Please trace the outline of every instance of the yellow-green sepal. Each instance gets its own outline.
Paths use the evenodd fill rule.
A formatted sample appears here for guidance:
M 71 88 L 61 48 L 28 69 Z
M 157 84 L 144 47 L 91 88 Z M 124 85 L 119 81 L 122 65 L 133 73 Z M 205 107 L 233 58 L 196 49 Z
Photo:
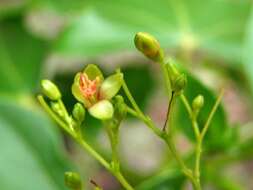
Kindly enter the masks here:
M 101 86 L 100 90 L 100 94 L 101 98 L 106 99 L 110 99 L 116 95 L 120 89 L 122 85 L 123 81 L 123 75 L 122 73 L 118 73 L 113 75 L 112 75 L 105 79 Z
M 92 106 L 88 109 L 89 113 L 94 117 L 101 120 L 107 120 L 112 118 L 113 116 L 114 110 L 113 106 L 110 101 L 106 100 L 102 100 L 98 102 Z
M 86 73 L 89 79 L 92 80 L 96 79 L 96 77 L 98 77 L 101 83 L 104 79 L 103 75 L 100 69 L 94 64 L 88 64 L 85 68 L 83 72 L 84 73 Z

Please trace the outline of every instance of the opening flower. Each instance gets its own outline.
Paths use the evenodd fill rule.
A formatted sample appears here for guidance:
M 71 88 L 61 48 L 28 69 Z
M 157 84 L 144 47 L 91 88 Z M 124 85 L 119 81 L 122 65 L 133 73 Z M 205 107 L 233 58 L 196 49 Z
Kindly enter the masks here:
M 97 66 L 93 64 L 89 64 L 82 72 L 77 73 L 74 79 L 74 82 L 72 86 L 72 93 L 76 99 L 84 104 L 85 108 L 87 108 L 90 114 L 96 118 L 103 120 L 110 119 L 113 115 L 114 109 L 110 101 L 118 92 L 122 86 L 123 78 L 123 74 L 119 73 L 111 75 L 105 79 L 104 78 L 102 73 Z

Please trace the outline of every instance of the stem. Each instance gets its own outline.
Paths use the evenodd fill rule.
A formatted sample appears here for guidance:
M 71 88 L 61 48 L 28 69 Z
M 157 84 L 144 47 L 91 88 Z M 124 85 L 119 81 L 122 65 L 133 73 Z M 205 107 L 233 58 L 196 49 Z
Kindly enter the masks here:
M 197 123 L 196 118 L 193 113 L 191 106 L 188 100 L 183 93 L 180 96 L 181 100 L 187 111 L 192 124 L 192 126 L 196 139 L 197 139 L 200 133 L 199 128 Z
M 195 168 L 194 173 L 197 183 L 199 187 L 199 189 L 201 189 L 200 178 L 200 164 L 202 149 L 202 140 L 199 138 L 198 138 L 196 146 L 196 153 Z
M 46 112 L 50 115 L 52 119 L 56 121 L 62 129 L 63 129 L 71 135 L 71 136 L 75 136 L 75 134 L 73 132 L 64 121 L 61 120 L 51 109 L 46 102 L 42 95 L 38 95 L 37 98 L 42 107 L 44 108 Z
M 180 167 L 185 176 L 190 180 L 195 190 L 201 190 L 200 186 L 196 179 L 195 179 L 193 174 L 191 170 L 187 167 L 181 157 L 178 153 L 172 140 L 170 136 L 168 136 L 165 132 L 160 130 L 155 126 L 153 122 L 149 117 L 145 116 L 138 106 L 129 90 L 124 79 L 123 78 L 123 82 L 122 86 L 125 93 L 127 97 L 132 105 L 134 109 L 128 107 L 127 109 L 128 113 L 129 113 L 143 121 L 156 135 L 165 141 L 169 148 L 173 156 L 174 156 Z M 191 114 L 191 108 L 185 96 L 181 96 L 186 106 L 189 113 Z M 167 74 L 166 67 L 163 67 L 166 83 L 170 85 L 170 82 Z M 168 86 L 168 91 L 170 90 Z M 166 64 L 161 64 L 164 65 Z
M 119 170 L 118 172 L 114 173 L 114 175 L 125 189 L 128 190 L 134 190 L 134 188 L 129 184 L 125 178 L 121 173 Z
M 187 168 L 187 167 L 184 163 L 184 162 L 181 158 L 181 157 L 176 150 L 174 143 L 168 135 L 162 131 L 161 131 L 156 127 L 155 126 L 153 122 L 150 118 L 140 116 L 136 111 L 131 109 L 132 108 L 128 108 L 128 113 L 129 113 L 143 121 L 149 128 L 155 132 L 155 134 L 163 140 L 164 140 L 172 154 L 174 156 L 180 167 L 185 176 L 190 180 L 194 187 L 198 186 L 197 185 L 197 184 L 196 180 L 195 180 L 191 170 Z M 197 190 L 201 190 L 199 189 L 195 188 Z
M 127 85 L 124 79 L 123 78 L 123 82 L 122 86 L 125 93 L 130 102 L 137 113 L 139 115 L 143 115 L 144 117 L 144 115 L 135 101 L 127 86 Z
M 114 170 L 120 170 L 120 165 L 118 153 L 118 132 L 119 124 L 121 123 L 116 123 L 108 121 L 110 122 L 104 122 L 106 130 L 106 131 L 110 142 L 112 154 L 112 158 L 111 165 Z
M 206 122 L 200 135 L 201 139 L 203 139 L 207 131 L 213 117 L 221 101 L 224 94 L 224 90 L 223 88 L 220 92 L 218 97 L 210 113 Z
M 170 99 L 167 112 L 166 121 L 165 122 L 162 130 L 165 131 L 166 129 L 167 124 L 170 119 L 170 114 L 172 105 L 174 98 L 174 92 L 172 91 L 171 99 Z
M 224 90 L 222 89 L 210 113 L 202 131 L 200 132 L 202 133 L 198 133 L 197 138 L 196 151 L 196 155 L 195 166 L 194 175 L 196 179 L 196 188 L 197 190 L 201 190 L 200 177 L 200 164 L 201 160 L 202 146 L 204 137 L 207 131 L 211 121 L 220 103 L 224 93 Z M 193 125 L 197 125 L 196 117 L 193 117 L 192 120 Z
M 192 114 L 192 109 L 189 102 L 183 93 L 180 95 L 180 97 L 190 117 Z
M 84 149 L 92 156 L 102 165 L 108 170 L 111 171 L 111 168 L 109 163 L 97 152 L 93 149 L 94 148 L 90 146 L 87 142 L 82 139 L 75 139 L 77 143 L 78 142 L 80 144 L 83 149 Z
M 166 87 L 166 91 L 169 98 L 169 99 L 173 98 L 170 96 L 172 95 L 171 88 L 171 84 L 170 80 L 166 66 L 166 64 L 163 59 L 160 63 L 159 61 L 162 70 L 164 79 L 165 81 Z
M 75 130 L 74 132 L 71 127 L 72 126 L 69 126 L 64 122 L 53 112 L 44 99 L 42 95 L 38 95 L 38 100 L 47 113 L 55 120 L 57 124 L 65 130 L 77 143 L 81 145 L 81 147 L 85 150 L 93 157 L 103 166 L 112 174 L 115 176 L 126 190 L 134 190 L 121 173 L 120 170 L 115 170 L 115 169 L 111 167 L 110 163 L 107 161 L 97 152 L 83 139 L 82 140 L 82 136 L 78 135 Z

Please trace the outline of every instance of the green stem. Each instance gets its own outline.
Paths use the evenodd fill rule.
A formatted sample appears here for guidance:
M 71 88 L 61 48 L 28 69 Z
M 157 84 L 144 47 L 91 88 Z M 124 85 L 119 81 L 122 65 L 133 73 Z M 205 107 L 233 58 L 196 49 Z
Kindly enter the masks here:
M 188 100 L 183 93 L 180 96 L 181 100 L 187 111 L 190 119 L 192 123 L 192 125 L 191 125 L 193 129 L 196 139 L 197 139 L 200 134 L 199 128 L 197 123 L 196 118 L 193 113 L 191 106 Z
M 181 93 L 180 97 L 182 102 L 183 102 L 184 105 L 187 111 L 189 116 L 193 115 L 192 114 L 192 109 L 189 102 L 183 93 Z
M 201 160 L 202 146 L 204 137 L 207 131 L 213 117 L 220 103 L 224 93 L 224 90 L 222 89 L 212 109 L 204 126 L 202 131 L 197 136 L 196 153 L 195 168 L 194 173 L 196 180 L 197 184 L 197 189 L 200 190 L 201 190 L 200 177 L 200 164 Z M 197 117 L 193 117 L 192 119 L 192 123 L 196 125 L 197 125 L 196 118 Z
M 38 95 L 37 98 L 39 102 L 41 105 L 50 116 L 50 117 L 58 123 L 60 127 L 70 134 L 71 136 L 75 136 L 75 134 L 73 132 L 64 121 L 63 121 L 53 112 L 44 99 L 42 95 Z
M 82 139 L 76 138 L 78 139 L 74 139 L 81 145 L 81 147 L 84 149 L 92 156 L 102 165 L 108 170 L 111 171 L 111 168 L 109 163 L 97 152 L 93 149 L 94 148 L 90 146 L 87 142 Z
M 119 172 L 114 173 L 114 175 L 125 189 L 128 190 L 134 190 L 134 188 L 129 184 L 125 178 L 121 173 L 122 172 L 117 171 Z
M 166 66 L 166 64 L 163 59 L 162 61 L 158 63 L 160 64 L 163 74 L 163 76 L 165 81 L 166 91 L 169 99 L 170 101 L 172 93 L 171 88 L 171 84 L 170 80 Z
M 162 130 L 165 131 L 166 131 L 167 124 L 168 126 L 170 122 L 170 115 L 172 108 L 173 102 L 175 98 L 174 99 L 174 95 L 175 97 L 174 92 L 172 92 L 171 98 L 169 102 L 167 113 L 166 117 L 166 121 L 165 122 Z
M 134 110 L 128 107 L 127 111 L 129 113 L 143 121 L 156 135 L 165 141 L 169 148 L 173 156 L 174 156 L 180 167 L 185 176 L 190 180 L 195 190 L 201 190 L 200 186 L 196 179 L 195 179 L 193 174 L 191 170 L 187 167 L 181 157 L 178 153 L 173 142 L 169 136 L 163 131 L 162 131 L 155 126 L 153 122 L 149 117 L 145 116 L 143 112 L 140 109 L 134 99 L 127 86 L 125 81 L 123 79 L 123 84 L 122 86 L 125 93 L 128 98 L 134 109 Z M 167 73 L 166 69 L 165 64 L 162 64 L 162 68 L 164 72 L 164 76 L 166 81 L 166 85 L 168 88 L 168 93 L 170 89 L 168 85 L 169 84 L 170 86 L 170 82 Z M 191 114 L 191 108 L 187 100 L 184 95 L 181 97 L 189 113 Z
M 53 112 L 44 99 L 42 95 L 37 96 L 38 100 L 47 113 L 55 120 L 57 124 L 69 134 L 77 143 L 81 145 L 81 147 L 85 150 L 93 157 L 103 166 L 117 178 L 122 185 L 126 190 L 134 190 L 121 173 L 120 170 L 115 170 L 115 169 L 111 167 L 110 163 L 107 161 L 86 142 L 80 135 L 76 134 L 76 132 L 72 130 L 71 126 L 69 126 L 64 122 Z
M 170 150 L 172 154 L 175 158 L 179 165 L 181 169 L 181 170 L 184 174 L 192 183 L 194 187 L 198 185 L 195 184 L 197 183 L 196 180 L 195 180 L 191 170 L 187 168 L 187 167 L 184 163 L 184 162 L 181 158 L 181 157 L 176 150 L 175 146 L 172 140 L 171 139 L 165 132 L 161 131 L 156 127 L 150 118 L 143 117 L 139 115 L 136 111 L 131 109 L 132 108 L 128 108 L 128 113 L 133 114 L 131 115 L 135 116 L 144 122 L 149 128 L 155 132 L 155 134 L 163 140 L 164 140 L 167 145 L 168 145 L 169 149 Z M 194 188 L 197 190 L 200 190 L 198 189 Z M 156 130 L 158 129 L 158 131 Z
M 201 139 L 203 139 L 207 131 L 213 117 L 221 101 L 224 94 L 224 89 L 222 89 L 219 94 L 217 99 L 216 100 L 216 101 L 208 117 L 206 122 L 200 135 L 201 137 Z

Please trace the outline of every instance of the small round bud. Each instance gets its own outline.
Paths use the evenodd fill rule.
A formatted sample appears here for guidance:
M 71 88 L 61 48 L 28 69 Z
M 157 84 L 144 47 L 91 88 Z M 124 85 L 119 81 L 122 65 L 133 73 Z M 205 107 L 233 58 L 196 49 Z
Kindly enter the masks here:
M 192 103 L 192 106 L 193 110 L 199 110 L 203 107 L 204 103 L 204 97 L 201 95 L 199 95 L 195 97 Z
M 185 74 L 182 74 L 178 76 L 174 82 L 174 83 L 173 87 L 172 87 L 175 92 L 181 92 L 185 87 L 187 83 L 187 79 Z
M 118 118 L 116 119 L 121 120 L 126 117 L 127 111 L 127 107 L 124 101 L 124 99 L 121 95 L 117 95 L 114 100 L 114 107 L 115 109 L 114 114 L 115 118 Z
M 51 102 L 51 106 L 52 110 L 56 113 L 61 117 L 64 117 L 64 111 L 63 110 L 58 102 Z
M 72 113 L 73 117 L 76 121 L 81 123 L 82 122 L 84 121 L 85 115 L 85 110 L 82 104 L 80 103 L 76 103 L 74 106 Z
M 81 190 L 82 188 L 82 184 L 81 179 L 79 174 L 74 172 L 65 172 L 64 178 L 65 184 L 67 187 L 73 190 Z
M 142 32 L 138 32 L 135 36 L 134 41 L 136 48 L 146 56 L 151 59 L 155 61 L 161 61 L 163 58 L 163 52 L 158 41 L 151 35 L 147 33 Z
M 54 101 L 59 100 L 61 98 L 61 94 L 58 88 L 54 83 L 49 80 L 42 80 L 41 83 L 42 91 L 44 95 L 45 95 L 50 99 Z

